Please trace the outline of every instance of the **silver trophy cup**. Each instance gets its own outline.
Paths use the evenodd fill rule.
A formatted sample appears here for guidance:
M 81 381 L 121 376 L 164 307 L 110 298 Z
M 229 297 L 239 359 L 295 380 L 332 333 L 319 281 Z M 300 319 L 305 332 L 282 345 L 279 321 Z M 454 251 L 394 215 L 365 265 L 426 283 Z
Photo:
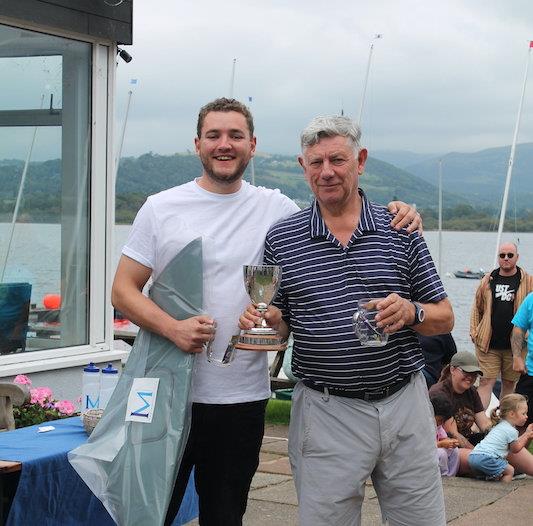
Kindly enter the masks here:
M 263 351 L 274 351 L 285 350 L 287 344 L 282 337 L 272 328 L 268 326 L 263 316 L 266 311 L 268 306 L 274 298 L 279 288 L 281 280 L 281 267 L 269 265 L 245 265 L 243 268 L 245 288 L 251 300 L 261 315 L 261 321 L 253 328 L 242 332 L 238 342 L 235 347 L 241 349 Z

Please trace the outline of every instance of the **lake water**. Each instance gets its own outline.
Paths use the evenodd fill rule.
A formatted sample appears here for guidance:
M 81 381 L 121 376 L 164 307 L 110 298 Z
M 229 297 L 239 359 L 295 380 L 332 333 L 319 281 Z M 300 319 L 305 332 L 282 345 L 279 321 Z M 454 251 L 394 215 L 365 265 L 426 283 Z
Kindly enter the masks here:
M 482 232 L 451 232 L 442 233 L 442 277 L 444 285 L 454 309 L 456 322 L 453 334 L 460 350 L 471 350 L 472 346 L 469 336 L 469 318 L 474 294 L 478 284 L 478 280 L 460 279 L 453 277 L 453 271 L 468 268 L 475 270 L 481 268 L 488 270 L 492 268 L 496 241 L 496 233 Z M 44 294 L 59 291 L 60 245 L 60 225 L 38 224 L 17 224 L 4 281 L 29 281 L 33 283 L 32 302 L 40 303 Z M 503 235 L 503 241 L 519 241 L 520 264 L 527 271 L 533 271 L 533 232 Z M 117 225 L 115 231 L 115 240 L 114 263 L 117 264 L 121 248 L 127 236 L 130 226 Z M 434 260 L 437 261 L 437 250 L 438 236 L 437 232 L 426 232 L 425 237 Z M 8 225 L 0 224 L 0 241 L 4 241 Z M 3 242 L 0 245 L 0 258 L 5 247 Z

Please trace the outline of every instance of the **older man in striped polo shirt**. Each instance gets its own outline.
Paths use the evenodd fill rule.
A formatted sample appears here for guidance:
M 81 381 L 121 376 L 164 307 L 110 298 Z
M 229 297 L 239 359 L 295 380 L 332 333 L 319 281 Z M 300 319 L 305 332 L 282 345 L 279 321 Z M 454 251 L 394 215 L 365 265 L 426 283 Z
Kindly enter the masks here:
M 316 199 L 313 205 L 272 227 L 265 242 L 265 263 L 282 266 L 282 281 L 275 307 L 270 307 L 266 317 L 270 325 L 287 335 L 291 330 L 294 336 L 292 370 L 299 381 L 294 390 L 289 441 L 289 452 L 300 505 L 300 521 L 303 526 L 359 525 L 366 480 L 371 477 L 380 502 L 383 517 L 390 525 L 435 526 L 446 524 L 442 488 L 435 450 L 435 428 L 422 370 L 424 363 L 416 333 L 430 335 L 450 332 L 453 326 L 453 312 L 424 240 L 417 234 L 391 228 L 391 216 L 385 208 L 370 202 L 358 185 L 367 157 L 367 150 L 360 147 L 360 130 L 351 120 L 338 116 L 315 118 L 301 134 L 302 156 L 298 159 Z M 383 298 L 378 304 L 378 322 L 390 336 L 384 347 L 365 347 L 355 336 L 351 323 L 358 298 Z M 241 327 L 251 327 L 259 318 L 251 305 L 241 318 Z

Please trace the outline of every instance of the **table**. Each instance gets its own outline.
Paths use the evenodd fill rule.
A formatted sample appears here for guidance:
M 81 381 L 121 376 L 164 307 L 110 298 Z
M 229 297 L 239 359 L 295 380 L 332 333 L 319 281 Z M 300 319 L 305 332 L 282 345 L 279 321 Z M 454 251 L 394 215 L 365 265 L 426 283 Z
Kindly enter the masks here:
M 59 322 L 59 310 L 55 311 L 44 309 L 35 309 L 30 312 L 30 317 L 27 336 L 29 341 L 37 339 L 54 339 L 56 340 L 61 338 L 61 326 Z M 128 320 L 124 319 L 115 319 L 113 327 L 114 329 L 114 339 L 118 339 L 123 340 L 130 345 L 132 345 L 139 330 L 139 327 Z
M 114 320 L 114 340 L 123 340 L 128 344 L 132 346 L 139 330 L 139 327 L 128 320 Z
M 101 503 L 90 491 L 68 462 L 67 453 L 88 439 L 79 416 L 46 423 L 55 426 L 56 430 L 46 433 L 37 433 L 38 425 L 0 433 L 0 456 L 3 460 L 0 464 L 0 481 L 4 491 L 0 498 L 13 497 L 6 526 L 39 526 L 45 524 L 59 524 L 73 526 L 114 526 L 114 522 Z M 181 506 L 173 525 L 184 524 L 198 515 L 198 504 L 192 475 Z M 13 484 L 15 480 L 16 492 L 9 489 Z

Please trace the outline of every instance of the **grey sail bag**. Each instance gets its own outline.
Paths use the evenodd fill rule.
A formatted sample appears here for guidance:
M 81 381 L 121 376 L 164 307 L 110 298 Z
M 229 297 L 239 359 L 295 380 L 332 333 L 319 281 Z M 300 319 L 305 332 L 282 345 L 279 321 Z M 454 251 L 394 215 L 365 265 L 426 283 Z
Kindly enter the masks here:
M 69 453 L 69 462 L 91 490 L 103 504 L 115 522 L 121 526 L 162 525 L 164 520 L 190 428 L 191 403 L 189 399 L 194 355 L 183 352 L 167 339 L 141 329 L 136 339 L 125 367 L 113 394 L 100 421 L 86 443 Z M 203 293 L 202 240 L 198 238 L 192 241 L 177 254 L 154 282 L 150 291 L 150 298 L 172 317 L 182 320 L 201 314 Z M 125 421 L 129 394 L 134 378 L 159 378 L 152 423 Z

